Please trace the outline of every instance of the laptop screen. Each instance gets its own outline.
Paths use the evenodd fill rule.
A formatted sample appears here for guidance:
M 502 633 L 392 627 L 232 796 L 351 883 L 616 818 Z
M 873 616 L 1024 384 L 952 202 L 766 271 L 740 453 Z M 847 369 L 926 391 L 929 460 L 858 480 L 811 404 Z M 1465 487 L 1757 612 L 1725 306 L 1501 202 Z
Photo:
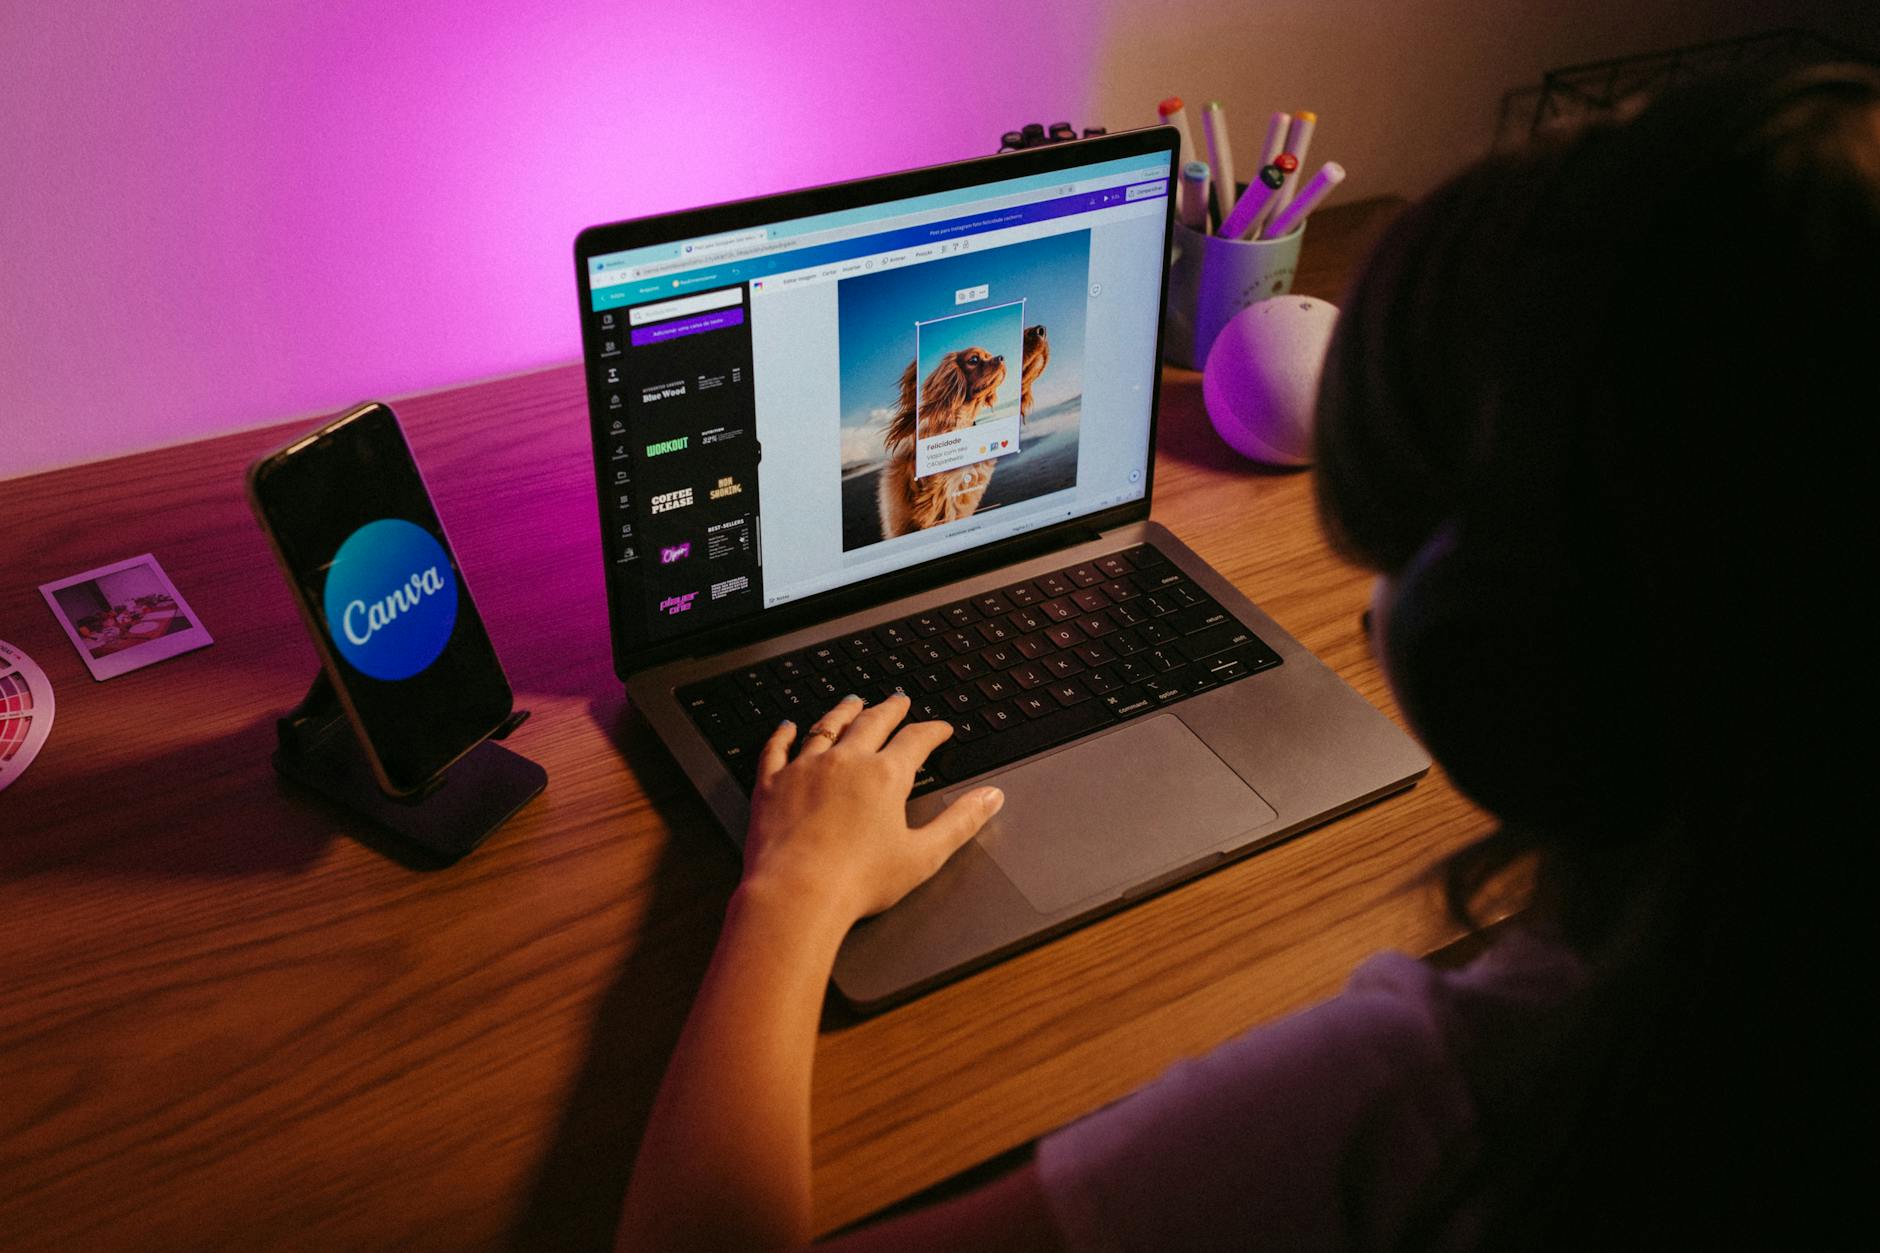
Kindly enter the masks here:
M 603 532 L 617 657 L 1141 500 L 1148 489 L 1172 144 L 1151 133 L 1069 146 L 1042 172 L 1022 153 L 923 172 L 944 189 L 907 194 L 919 172 L 584 231 L 578 249 Z M 803 214 L 833 200 L 849 207 Z

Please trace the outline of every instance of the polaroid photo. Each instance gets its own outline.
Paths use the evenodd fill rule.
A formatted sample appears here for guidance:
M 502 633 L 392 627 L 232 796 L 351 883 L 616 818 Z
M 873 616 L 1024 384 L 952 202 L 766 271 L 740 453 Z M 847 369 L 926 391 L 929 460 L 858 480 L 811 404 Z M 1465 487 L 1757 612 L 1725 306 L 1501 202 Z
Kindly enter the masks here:
M 101 681 L 213 643 L 212 638 L 151 554 L 145 554 L 42 585 L 39 590 L 95 679 Z

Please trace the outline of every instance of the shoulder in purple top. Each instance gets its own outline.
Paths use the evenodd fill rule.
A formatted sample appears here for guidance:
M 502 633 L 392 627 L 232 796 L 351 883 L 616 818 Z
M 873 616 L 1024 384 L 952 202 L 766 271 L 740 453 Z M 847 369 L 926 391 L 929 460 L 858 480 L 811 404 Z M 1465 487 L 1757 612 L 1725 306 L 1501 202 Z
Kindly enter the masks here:
M 1446 972 L 1399 954 L 1382 954 L 1360 966 L 1342 995 L 1280 1022 L 1250 1031 L 1200 1057 L 1178 1064 L 1144 1089 L 1044 1139 L 1037 1160 L 1046 1200 L 1069 1249 L 1077 1250 L 1338 1250 L 1392 1247 L 1436 1186 L 1470 1164 L 1476 1149 L 1475 1072 L 1509 1066 L 1502 1040 L 1528 1047 L 1562 1003 L 1585 984 L 1585 969 L 1569 951 L 1517 930 L 1464 969 Z M 1478 1216 L 1465 1205 L 1445 1223 L 1438 1247 L 1473 1248 Z

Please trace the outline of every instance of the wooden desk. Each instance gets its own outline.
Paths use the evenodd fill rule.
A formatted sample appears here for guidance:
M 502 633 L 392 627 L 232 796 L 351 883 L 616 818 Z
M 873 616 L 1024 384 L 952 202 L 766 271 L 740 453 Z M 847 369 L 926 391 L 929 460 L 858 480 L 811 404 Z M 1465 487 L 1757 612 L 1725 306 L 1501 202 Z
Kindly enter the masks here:
M 480 850 L 449 871 L 408 869 L 351 818 L 278 782 L 268 764 L 274 717 L 300 699 L 317 663 L 241 495 L 243 467 L 290 428 L 251 432 L 0 484 L 8 562 L 0 588 L 0 635 L 39 659 L 56 687 L 59 714 L 45 753 L 0 802 L 0 1247 L 604 1248 L 651 1096 L 709 954 L 737 868 L 731 847 L 625 701 L 610 669 L 580 367 L 570 365 L 398 403 L 523 705 L 535 713 L 510 743 L 548 768 L 549 790 Z M 1454 937 L 1416 873 L 1487 826 L 1437 773 L 1415 789 L 871 1020 L 828 1012 L 815 1072 L 817 1222 L 833 1229 L 1098 1107 L 1184 1056 L 1335 991 L 1360 959 L 1385 946 L 1423 953 Z M 1358 626 L 1369 580 L 1330 556 L 1315 526 L 1309 474 L 1263 472 L 1235 458 L 1208 429 L 1196 374 L 1171 370 L 1165 379 L 1156 514 L 1374 702 L 1395 713 Z M 34 589 L 42 581 L 153 550 L 217 638 L 214 646 L 99 685 L 89 678 Z M 1377 201 L 1318 214 L 1299 288 L 1330 297 L 1396 205 Z

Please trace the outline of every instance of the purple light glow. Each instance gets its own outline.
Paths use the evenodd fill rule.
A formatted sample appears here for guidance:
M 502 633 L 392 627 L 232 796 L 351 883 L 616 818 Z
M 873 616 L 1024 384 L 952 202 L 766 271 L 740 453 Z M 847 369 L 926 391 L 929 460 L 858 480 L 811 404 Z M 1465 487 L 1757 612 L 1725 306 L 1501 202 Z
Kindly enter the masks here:
M 11 100 L 0 140 L 8 228 L 7 333 L 0 337 L 0 477 L 335 409 L 364 395 L 393 396 L 571 359 L 579 352 L 570 245 L 578 229 L 596 222 L 987 152 L 1000 132 L 1026 119 L 1088 119 L 1103 11 L 1059 0 L 1015 12 L 994 0 L 959 0 L 945 8 L 872 0 L 805 7 L 733 1 L 694 8 L 581 0 L 543 7 L 422 0 L 374 11 L 220 1 L 138 8 L 84 0 L 57 5 L 10 5 L 0 22 Z

